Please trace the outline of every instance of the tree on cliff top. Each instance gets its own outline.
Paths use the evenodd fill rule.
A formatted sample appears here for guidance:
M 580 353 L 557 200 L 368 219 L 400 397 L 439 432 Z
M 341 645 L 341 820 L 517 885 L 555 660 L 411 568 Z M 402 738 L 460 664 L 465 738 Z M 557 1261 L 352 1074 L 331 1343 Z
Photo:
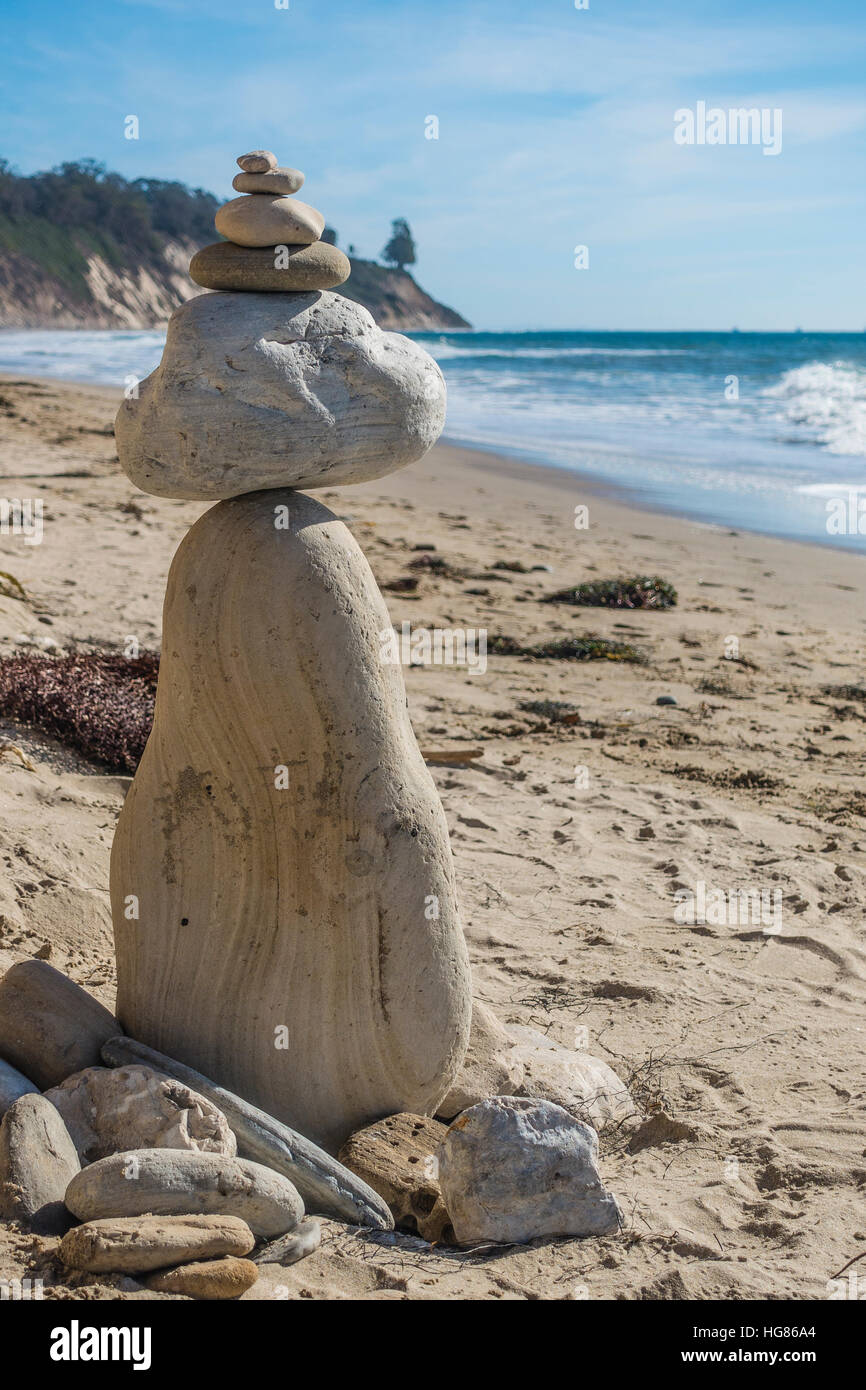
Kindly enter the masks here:
M 402 270 L 408 265 L 415 264 L 416 260 L 416 246 L 408 223 L 404 218 L 393 219 L 391 224 L 392 232 L 391 237 L 381 254 L 386 263 Z

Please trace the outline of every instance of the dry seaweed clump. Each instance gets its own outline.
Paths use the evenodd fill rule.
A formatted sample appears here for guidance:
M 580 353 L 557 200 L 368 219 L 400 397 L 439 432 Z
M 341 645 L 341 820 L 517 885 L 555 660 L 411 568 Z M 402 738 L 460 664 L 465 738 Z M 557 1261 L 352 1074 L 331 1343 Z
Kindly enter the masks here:
M 633 578 L 593 581 L 559 590 L 545 597 L 542 601 L 550 603 L 566 603 L 576 606 L 595 606 L 628 609 L 648 608 L 653 609 L 668 609 L 677 604 L 677 592 L 671 584 L 657 576 L 639 576 Z
M 646 656 L 629 643 L 602 638 L 591 634 L 577 637 L 565 637 L 541 644 L 526 646 L 509 636 L 492 636 L 487 639 L 487 652 L 494 655 L 520 655 L 538 659 L 576 660 L 612 660 L 644 664 Z
M 156 652 L 145 652 L 136 658 L 90 653 L 56 657 L 41 655 L 22 655 L 0 659 L 0 715 L 36 727 L 91 760 L 105 763 L 113 772 L 134 773 L 139 761 L 152 725 L 159 658 Z

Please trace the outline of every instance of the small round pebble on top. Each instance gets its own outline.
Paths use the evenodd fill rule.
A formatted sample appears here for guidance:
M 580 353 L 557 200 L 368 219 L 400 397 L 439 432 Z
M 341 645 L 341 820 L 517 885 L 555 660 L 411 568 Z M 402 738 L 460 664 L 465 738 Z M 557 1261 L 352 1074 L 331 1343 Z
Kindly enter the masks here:
M 237 158 L 237 163 L 242 170 L 247 173 L 264 173 L 277 167 L 277 158 L 271 151 L 260 149 L 243 155 Z

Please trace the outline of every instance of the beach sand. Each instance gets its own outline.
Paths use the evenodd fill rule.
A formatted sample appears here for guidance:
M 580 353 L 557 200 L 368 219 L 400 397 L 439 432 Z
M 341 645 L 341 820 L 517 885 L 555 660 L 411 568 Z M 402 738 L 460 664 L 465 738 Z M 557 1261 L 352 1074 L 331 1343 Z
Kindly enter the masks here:
M 325 1220 L 322 1249 L 291 1269 L 269 1267 L 248 1298 L 493 1299 L 827 1299 L 829 1279 L 866 1247 L 864 1081 L 865 698 L 833 687 L 863 687 L 864 557 L 642 512 L 591 490 L 580 477 L 441 444 L 412 468 L 370 484 L 318 494 L 349 522 L 383 585 L 409 573 L 409 561 L 433 552 L 461 571 L 459 578 L 422 573 L 415 595 L 385 590 L 393 621 L 418 627 L 481 628 L 528 643 L 583 632 L 632 642 L 648 656 L 644 665 L 489 656 L 485 674 L 437 666 L 405 671 L 412 719 L 423 749 L 482 748 L 472 765 L 433 767 L 450 827 L 476 992 L 503 1020 L 531 1025 L 570 1045 L 585 1027 L 589 1050 L 611 1063 L 655 1121 L 639 1133 L 602 1135 L 600 1170 L 625 1212 L 625 1231 L 603 1239 L 543 1241 L 502 1252 L 433 1249 L 400 1234 L 391 1242 Z M 0 535 L 0 566 L 23 584 L 29 599 L 0 596 L 0 652 L 8 656 L 30 642 L 120 650 L 128 637 L 158 647 L 161 606 L 170 557 L 203 506 L 140 495 L 118 470 L 111 427 L 117 392 L 9 377 L 0 382 L 0 445 L 5 496 L 43 498 L 46 528 L 41 546 Z M 33 763 L 30 770 L 11 749 L 0 756 L 0 967 L 39 953 L 112 1004 L 113 964 L 107 885 L 111 836 L 128 779 L 104 773 L 44 737 L 2 722 L 0 733 Z M 581 609 L 539 602 L 548 592 L 579 581 L 655 573 L 676 585 L 679 605 L 666 612 Z M 757 923 L 686 925 L 675 920 L 676 892 L 707 888 L 780 891 L 781 930 L 768 933 Z M 127 1282 L 87 1278 L 53 1288 L 53 1243 L 0 1227 L 0 1276 L 43 1274 L 47 1296 L 144 1298 Z M 520 708 L 525 701 L 562 700 L 577 706 L 580 722 L 558 726 Z M 551 567 L 524 573 L 492 568 L 498 560 Z M 589 529 L 574 529 L 578 505 L 589 507 Z

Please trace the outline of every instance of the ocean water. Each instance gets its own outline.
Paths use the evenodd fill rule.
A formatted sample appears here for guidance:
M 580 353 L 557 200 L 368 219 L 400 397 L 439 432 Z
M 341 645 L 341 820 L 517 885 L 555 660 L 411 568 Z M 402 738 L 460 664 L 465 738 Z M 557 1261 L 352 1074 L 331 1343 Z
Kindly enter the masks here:
M 651 333 L 489 333 L 411 334 L 439 361 L 450 392 L 446 433 L 450 439 L 587 475 L 597 484 L 617 489 L 636 502 L 719 524 L 866 550 L 866 334 Z M 145 376 L 158 362 L 165 335 L 156 332 L 0 330 L 0 371 L 122 385 L 126 376 Z M 586 500 L 576 479 L 575 502 Z

